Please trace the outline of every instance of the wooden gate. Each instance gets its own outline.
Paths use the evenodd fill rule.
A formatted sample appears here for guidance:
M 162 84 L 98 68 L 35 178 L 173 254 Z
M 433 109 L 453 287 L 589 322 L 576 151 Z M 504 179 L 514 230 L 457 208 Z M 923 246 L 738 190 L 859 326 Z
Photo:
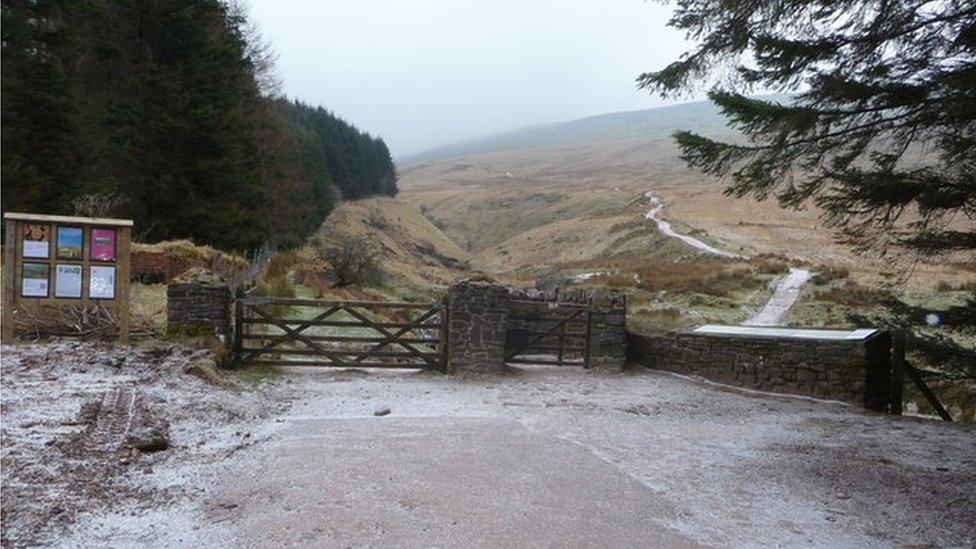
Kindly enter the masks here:
M 589 367 L 589 345 L 590 323 L 589 305 L 575 303 L 525 300 L 511 300 L 506 339 L 506 361 L 524 364 L 567 365 Z
M 443 342 L 446 331 L 446 316 L 441 305 L 429 303 L 351 301 L 249 297 L 237 300 L 235 307 L 235 355 L 239 364 L 303 366 L 444 369 L 446 355 Z

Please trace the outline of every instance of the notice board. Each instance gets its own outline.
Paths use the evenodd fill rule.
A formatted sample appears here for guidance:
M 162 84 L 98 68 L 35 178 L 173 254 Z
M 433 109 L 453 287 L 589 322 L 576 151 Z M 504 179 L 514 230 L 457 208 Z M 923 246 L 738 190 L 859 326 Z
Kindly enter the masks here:
M 82 309 L 99 308 L 112 316 L 118 323 L 117 338 L 128 340 L 130 319 L 129 305 L 130 257 L 132 221 L 124 219 L 95 218 L 7 212 L 4 216 L 5 230 L 3 269 L 3 304 L 2 339 L 8 343 L 16 334 L 17 326 L 24 325 L 23 318 L 51 318 L 72 307 Z

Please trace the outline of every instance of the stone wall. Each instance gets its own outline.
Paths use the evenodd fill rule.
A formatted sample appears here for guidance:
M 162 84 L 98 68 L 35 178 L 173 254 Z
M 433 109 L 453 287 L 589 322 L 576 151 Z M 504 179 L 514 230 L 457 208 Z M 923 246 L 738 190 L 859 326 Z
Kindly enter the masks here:
M 590 309 L 589 343 L 590 367 L 594 369 L 612 371 L 620 371 L 624 369 L 626 362 L 627 343 L 626 334 L 626 296 L 622 294 L 605 293 L 594 296 Z
M 448 321 L 448 371 L 466 370 L 496 372 L 504 370 L 507 351 L 506 344 L 518 331 L 547 329 L 553 322 L 566 316 L 566 308 L 539 307 L 527 302 L 544 304 L 560 302 L 565 303 L 585 304 L 589 309 L 574 326 L 572 331 L 586 332 L 589 336 L 566 336 L 579 338 L 572 342 L 577 349 L 589 347 L 590 367 L 606 370 L 622 370 L 626 361 L 625 302 L 623 295 L 607 292 L 565 292 L 558 294 L 519 290 L 500 284 L 467 280 L 460 282 L 450 289 L 446 298 Z M 546 344 L 558 344 L 558 336 L 553 336 Z M 590 327 L 586 328 L 587 313 L 590 318 Z
M 174 283 L 167 286 L 167 328 L 169 333 L 183 333 L 191 335 L 228 334 L 230 330 L 230 310 L 232 302 L 231 292 L 226 284 Z
M 446 307 L 448 318 L 448 372 L 466 371 L 489 372 L 502 372 L 505 367 L 505 348 L 506 328 L 508 317 L 508 291 L 506 286 L 488 282 L 464 280 L 456 284 L 450 289 L 446 298 Z
M 748 388 L 774 392 L 792 393 L 852 403 L 877 411 L 889 411 L 890 337 L 885 331 L 863 340 L 830 340 L 761 336 L 702 334 L 689 331 L 657 335 L 627 334 L 627 348 L 629 361 L 651 368 L 701 376 L 710 380 Z

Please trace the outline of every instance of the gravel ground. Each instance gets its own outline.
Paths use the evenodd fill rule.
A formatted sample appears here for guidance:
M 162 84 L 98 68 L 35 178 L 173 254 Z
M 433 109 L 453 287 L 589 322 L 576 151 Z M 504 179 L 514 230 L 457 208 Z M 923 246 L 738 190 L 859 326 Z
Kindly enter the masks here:
M 75 344 L 3 349 L 4 545 L 34 542 L 90 546 L 571 546 L 973 546 L 976 542 L 976 437 L 973 428 L 925 419 L 874 415 L 843 404 L 747 392 L 662 373 L 642 371 L 624 375 L 591 374 L 575 369 L 530 369 L 498 377 L 454 379 L 414 372 L 292 371 L 247 393 L 228 391 L 178 373 L 179 350 L 156 362 L 137 351 L 90 348 L 97 359 L 80 357 Z M 76 464 L 44 443 L 71 437 L 61 419 L 78 417 L 81 404 L 127 376 L 139 379 L 139 393 L 163 404 L 176 448 L 107 468 L 105 497 L 54 480 Z M 37 497 L 36 511 L 60 505 L 59 525 L 35 526 L 37 513 L 8 511 L 11 491 L 24 502 Z M 33 489 L 24 487 L 23 471 L 41 455 L 45 464 Z
M 260 392 L 244 393 L 183 373 L 183 369 L 208 354 L 175 345 L 131 346 L 63 341 L 46 344 L 3 346 L 0 381 L 2 486 L 3 498 L 0 542 L 4 547 L 46 545 L 88 545 L 97 530 L 75 540 L 73 530 L 93 524 L 102 516 L 127 517 L 136 521 L 199 497 L 199 488 L 187 479 L 209 470 L 259 439 L 260 428 L 280 406 Z M 144 453 L 133 448 L 147 428 L 168 433 L 170 449 Z M 184 521 L 164 526 L 177 531 L 188 524 Z

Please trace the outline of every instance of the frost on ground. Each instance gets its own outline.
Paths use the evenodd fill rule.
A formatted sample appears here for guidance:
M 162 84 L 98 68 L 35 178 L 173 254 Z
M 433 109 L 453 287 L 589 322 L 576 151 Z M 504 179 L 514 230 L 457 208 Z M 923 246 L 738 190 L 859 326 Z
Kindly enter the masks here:
M 976 542 L 976 437 L 972 427 L 916 418 L 894 418 L 835 403 L 760 394 L 649 371 L 620 375 L 590 373 L 578 368 L 528 368 L 503 376 L 455 378 L 416 372 L 292 370 L 252 391 L 232 392 L 179 373 L 193 353 L 173 346 L 156 350 L 58 343 L 53 345 L 3 348 L 3 434 L 4 544 L 51 543 L 75 546 L 321 547 L 326 546 L 478 547 L 483 546 L 973 546 Z M 128 410 L 133 399 L 118 386 L 132 385 L 152 416 L 167 420 L 174 449 L 148 454 L 121 453 L 111 445 L 99 452 L 72 454 L 71 445 L 99 418 L 86 403 L 107 402 L 112 410 Z
M 267 417 L 274 408 L 259 393 L 243 394 L 184 373 L 182 369 L 207 353 L 165 343 L 146 347 L 63 341 L 45 344 L 2 346 L 2 480 L 3 500 L 0 542 L 4 546 L 62 544 L 73 528 L 103 514 L 138 515 L 193 497 L 196 488 L 186 477 L 194 466 L 219 461 L 252 441 L 242 433 L 259 418 Z

